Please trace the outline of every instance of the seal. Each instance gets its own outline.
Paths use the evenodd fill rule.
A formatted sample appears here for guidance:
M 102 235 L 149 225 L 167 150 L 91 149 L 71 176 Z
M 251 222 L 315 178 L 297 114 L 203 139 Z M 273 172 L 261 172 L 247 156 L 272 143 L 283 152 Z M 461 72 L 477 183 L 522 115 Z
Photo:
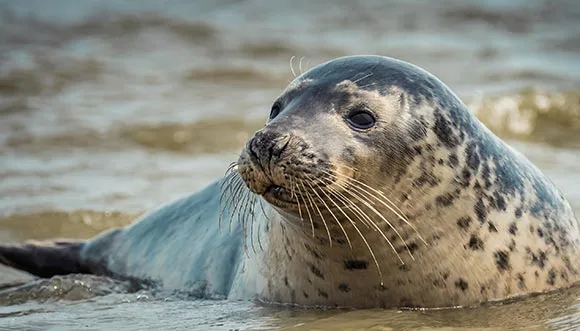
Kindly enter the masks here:
M 92 273 L 154 281 L 164 289 L 178 289 L 206 297 L 238 299 L 242 298 L 297 305 L 364 308 L 381 307 L 437 307 L 466 306 L 567 287 L 579 281 L 580 225 L 564 196 L 537 167 L 486 128 L 445 84 L 421 68 L 395 59 L 378 56 L 354 56 L 340 58 L 318 65 L 295 79 L 274 103 L 266 125 L 254 134 L 225 176 L 201 191 L 164 206 L 127 227 L 109 231 L 89 241 L 40 246 L 28 244 L 0 247 L 0 262 L 46 277 L 70 273 Z

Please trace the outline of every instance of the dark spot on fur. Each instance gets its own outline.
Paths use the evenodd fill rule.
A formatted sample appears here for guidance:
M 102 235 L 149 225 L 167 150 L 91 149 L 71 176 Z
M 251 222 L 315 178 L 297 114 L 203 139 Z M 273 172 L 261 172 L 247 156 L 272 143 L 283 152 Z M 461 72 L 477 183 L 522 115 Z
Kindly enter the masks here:
M 483 164 L 482 171 L 481 175 L 484 180 L 484 186 L 487 190 L 488 189 L 491 187 L 492 183 L 490 177 L 490 169 L 487 163 L 484 162 Z
M 340 291 L 345 292 L 349 292 L 350 290 L 349 286 L 347 285 L 349 284 L 343 283 L 339 283 L 338 287 Z
M 444 117 L 441 111 L 435 111 L 435 121 L 434 125 L 433 130 L 441 142 L 448 148 L 452 148 L 456 147 L 459 143 L 457 136 L 454 133 L 452 127 L 453 123 Z
M 494 201 L 493 205 L 496 210 L 498 210 L 505 211 L 507 207 L 506 204 L 505 198 L 497 191 L 496 190 L 493 194 L 494 198 Z
M 483 250 L 484 248 L 484 243 L 476 234 L 472 234 L 468 243 L 469 248 L 470 248 L 473 250 Z
M 516 223 L 514 222 L 512 222 L 509 227 L 509 230 L 508 230 L 511 235 L 516 235 L 518 229 Z
M 538 278 L 539 278 L 539 272 L 536 270 L 534 273 L 535 277 Z
M 468 288 L 468 284 L 464 279 L 460 278 L 455 282 L 455 286 L 463 291 L 467 290 Z
M 368 261 L 360 260 L 344 260 L 344 265 L 345 269 L 351 270 L 358 269 L 367 269 L 368 265 Z
M 442 288 L 446 288 L 446 284 L 443 280 L 439 279 L 435 279 L 433 282 L 433 284 L 435 287 Z
M 566 269 L 572 273 L 572 274 L 576 275 L 577 273 L 576 269 L 573 267 L 571 262 L 568 256 L 564 256 L 562 259 L 564 262 Z
M 521 218 L 522 214 L 522 209 L 520 208 L 516 208 L 515 213 L 515 217 L 517 218 Z
M 439 159 L 438 162 L 439 165 L 443 165 L 444 164 L 444 160 L 443 159 Z
M 548 284 L 553 286 L 555 284 L 556 274 L 555 270 L 553 268 L 548 271 L 547 285 Z
M 303 290 L 303 295 L 305 298 L 309 298 L 309 295 L 304 291 Z
M 494 256 L 497 268 L 501 271 L 505 271 L 510 269 L 509 255 L 510 254 L 502 250 L 499 250 L 494 253 Z
M 454 199 L 454 196 L 450 193 L 446 193 L 448 194 L 441 195 L 437 197 L 435 203 L 439 206 L 448 206 L 452 204 Z
M 544 236 L 543 230 L 539 228 L 538 227 L 537 232 L 538 237 L 543 238 Z
M 313 248 L 308 245 L 304 244 L 306 245 L 304 245 L 305 247 L 315 258 L 320 260 L 321 258 L 321 257 Z
M 467 164 L 473 171 L 477 172 L 478 169 L 480 164 L 480 158 L 478 153 L 476 149 L 476 144 L 472 142 L 471 142 L 467 145 L 466 152 L 465 150 L 467 157 Z
M 480 223 L 484 223 L 485 220 L 487 216 L 487 211 L 482 199 L 480 198 L 479 198 L 476 203 L 474 207 L 474 211 Z
M 537 254 L 534 254 L 529 247 L 527 248 L 526 249 L 526 253 L 527 253 L 532 265 L 537 265 L 540 269 L 544 269 L 547 258 L 545 252 L 539 249 Z
M 442 275 L 444 280 L 447 280 L 449 276 L 449 272 L 444 272 Z
M 508 250 L 509 248 L 510 252 L 513 252 L 514 251 L 516 247 L 516 243 L 514 239 L 511 239 L 510 244 L 508 246 Z
M 462 217 L 457 220 L 457 225 L 462 229 L 466 230 L 468 229 L 471 222 L 471 217 L 467 216 L 466 217 Z
M 407 251 L 411 254 L 413 254 L 418 248 L 418 247 L 417 243 L 413 242 L 412 242 L 405 245 L 404 244 L 400 246 L 395 248 L 395 251 L 400 254 L 406 251 Z
M 525 284 L 525 280 L 522 274 L 520 273 L 517 274 L 518 282 L 518 286 L 520 290 L 525 290 L 526 286 Z
M 287 276 L 284 277 L 284 282 L 286 286 L 289 286 L 289 284 Z
M 318 295 L 321 297 L 328 298 L 328 293 L 323 291 L 319 289 L 318 290 Z
M 410 267 L 406 264 L 400 264 L 399 266 L 398 264 L 398 269 L 402 271 L 409 271 L 410 269 Z
M 488 222 L 488 229 L 490 233 L 494 232 L 497 233 L 498 231 L 494 223 L 492 222 Z
M 322 279 L 324 279 L 324 275 L 322 273 L 318 268 L 311 264 L 310 267 L 311 272 L 316 276 Z
M 461 173 L 461 177 L 459 181 L 462 186 L 464 187 L 468 187 L 470 183 L 471 177 L 471 173 L 468 169 L 464 168 Z
M 435 232 L 431 237 L 431 241 L 429 242 L 435 242 L 439 241 L 442 237 L 443 233 L 439 232 Z
M 449 165 L 452 167 L 456 167 L 458 164 L 458 158 L 456 154 L 455 153 L 451 153 L 449 157 Z
M 422 153 L 422 147 L 420 146 L 414 146 L 413 149 L 415 153 L 415 155 L 421 155 Z

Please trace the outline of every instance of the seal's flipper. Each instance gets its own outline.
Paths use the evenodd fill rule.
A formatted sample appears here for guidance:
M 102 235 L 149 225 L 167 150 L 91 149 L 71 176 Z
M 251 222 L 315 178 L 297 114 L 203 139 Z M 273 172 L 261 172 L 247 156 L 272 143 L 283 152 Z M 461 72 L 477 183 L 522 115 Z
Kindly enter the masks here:
M 80 252 L 85 242 L 74 242 L 70 242 L 38 243 L 33 243 L 10 245 L 0 245 L 0 263 L 18 269 L 25 271 L 37 276 L 46 278 L 58 275 L 62 275 L 74 273 L 90 273 L 90 269 L 82 262 Z

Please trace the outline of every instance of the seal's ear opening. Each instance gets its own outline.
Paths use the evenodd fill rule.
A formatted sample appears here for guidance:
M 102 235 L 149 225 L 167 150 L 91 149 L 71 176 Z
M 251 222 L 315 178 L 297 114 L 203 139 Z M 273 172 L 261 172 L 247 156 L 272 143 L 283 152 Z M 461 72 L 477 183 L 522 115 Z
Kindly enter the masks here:
M 0 245 L 0 263 L 21 270 L 28 272 L 39 277 L 48 278 L 57 275 L 64 275 L 74 273 L 90 273 L 89 269 L 81 263 L 80 252 L 85 242 L 56 242 L 47 244 L 29 244 L 7 245 Z

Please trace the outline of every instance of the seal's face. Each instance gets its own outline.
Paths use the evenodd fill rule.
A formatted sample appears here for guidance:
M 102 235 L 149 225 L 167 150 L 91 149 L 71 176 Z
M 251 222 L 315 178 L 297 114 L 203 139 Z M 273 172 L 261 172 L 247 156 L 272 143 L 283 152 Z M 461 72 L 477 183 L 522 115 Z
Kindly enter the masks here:
M 339 208 L 346 200 L 353 201 L 348 185 L 355 182 L 360 184 L 381 182 L 381 186 L 388 185 L 390 175 L 399 169 L 407 135 L 400 133 L 408 129 L 402 118 L 406 110 L 407 99 L 402 90 L 396 86 L 384 86 L 381 80 L 374 77 L 376 71 L 374 58 L 359 60 L 338 64 L 334 61 L 316 67 L 296 79 L 273 104 L 267 124 L 248 141 L 238 161 L 238 171 L 249 189 L 276 207 L 298 213 L 301 205 L 314 208 L 318 205 L 327 209 Z

